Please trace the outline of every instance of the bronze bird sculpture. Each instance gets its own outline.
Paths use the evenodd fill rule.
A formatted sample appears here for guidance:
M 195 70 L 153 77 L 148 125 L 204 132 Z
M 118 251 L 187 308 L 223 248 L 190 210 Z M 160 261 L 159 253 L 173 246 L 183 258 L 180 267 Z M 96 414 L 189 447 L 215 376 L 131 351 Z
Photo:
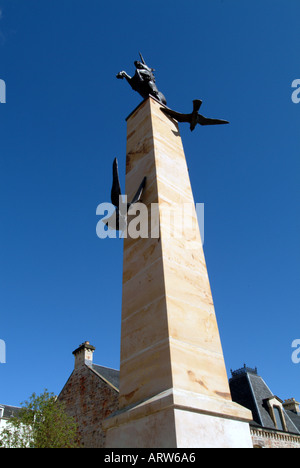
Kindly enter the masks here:
M 118 170 L 118 164 L 116 157 L 113 162 L 113 181 L 111 191 L 111 202 L 115 207 L 115 211 L 110 217 L 102 221 L 111 229 L 119 231 L 124 231 L 126 227 L 127 223 L 127 214 L 131 206 L 136 203 L 140 201 L 146 182 L 146 176 L 142 181 L 135 195 L 130 203 L 124 203 L 122 199 L 121 189 L 120 184 Z
M 166 107 L 160 107 L 163 112 L 177 120 L 179 122 L 186 122 L 190 123 L 190 130 L 193 131 L 198 123 L 203 126 L 210 125 L 229 124 L 229 122 L 225 120 L 215 119 L 205 117 L 198 112 L 202 104 L 202 100 L 193 100 L 193 113 L 187 114 L 179 113 L 170 109 Z

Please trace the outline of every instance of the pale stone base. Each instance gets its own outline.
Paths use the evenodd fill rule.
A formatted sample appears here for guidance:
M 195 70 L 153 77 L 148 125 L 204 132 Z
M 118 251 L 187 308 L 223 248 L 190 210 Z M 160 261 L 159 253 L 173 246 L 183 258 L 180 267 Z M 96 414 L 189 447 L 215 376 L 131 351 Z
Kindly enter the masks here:
M 252 443 L 249 424 L 249 410 L 229 401 L 226 408 L 221 401 L 209 399 L 199 400 L 196 395 L 184 392 L 177 392 L 171 389 L 145 402 L 120 412 L 105 421 L 104 426 L 106 433 L 106 448 L 252 448 Z M 220 414 L 221 410 L 228 414 L 224 417 Z
M 178 448 L 253 448 L 249 424 L 244 422 L 217 417 L 209 415 L 180 410 L 175 410 L 175 422 Z
M 147 415 L 137 420 L 132 420 L 110 429 L 106 433 L 106 448 L 171 448 L 176 447 L 176 437 L 174 411 L 171 409 L 166 409 L 156 413 Z

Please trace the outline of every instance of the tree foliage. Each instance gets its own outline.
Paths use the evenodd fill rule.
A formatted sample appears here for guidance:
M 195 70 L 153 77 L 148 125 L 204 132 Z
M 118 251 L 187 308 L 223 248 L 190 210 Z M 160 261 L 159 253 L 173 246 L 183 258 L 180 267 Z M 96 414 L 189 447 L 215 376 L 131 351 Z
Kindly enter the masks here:
M 40 395 L 32 394 L 29 400 L 24 402 L 17 416 L 10 418 L 7 425 L 0 434 L 0 447 L 7 448 L 73 448 L 77 447 L 77 428 L 74 419 L 68 416 L 64 409 L 64 405 L 58 401 L 54 394 L 46 390 Z

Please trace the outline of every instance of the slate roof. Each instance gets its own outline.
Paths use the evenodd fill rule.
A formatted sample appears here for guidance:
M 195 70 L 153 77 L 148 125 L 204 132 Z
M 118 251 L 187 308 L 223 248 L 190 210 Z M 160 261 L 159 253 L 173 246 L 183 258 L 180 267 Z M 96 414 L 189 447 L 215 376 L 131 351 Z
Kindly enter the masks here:
M 22 408 L 13 406 L 5 405 L 4 405 L 0 404 L 0 408 L 4 408 L 3 419 L 8 419 L 13 416 L 17 416 L 19 412 L 21 409 Z
M 270 429 L 277 430 L 268 408 L 267 399 L 276 397 L 275 396 L 261 377 L 259 376 L 256 369 L 251 369 L 244 366 L 244 368 L 232 372 L 232 377 L 229 381 L 230 388 L 233 401 L 234 401 L 251 410 L 253 417 L 253 421 L 252 425 L 256 425 Z M 300 416 L 295 413 L 283 409 L 283 411 L 288 433 L 300 434 Z
M 102 366 L 94 364 L 89 365 L 93 370 L 95 372 L 103 379 L 111 384 L 118 390 L 119 390 L 119 371 L 117 370 Z
M 294 412 L 289 410 L 285 410 L 285 412 L 286 412 L 293 423 L 297 428 L 300 434 L 300 415 L 295 413 Z

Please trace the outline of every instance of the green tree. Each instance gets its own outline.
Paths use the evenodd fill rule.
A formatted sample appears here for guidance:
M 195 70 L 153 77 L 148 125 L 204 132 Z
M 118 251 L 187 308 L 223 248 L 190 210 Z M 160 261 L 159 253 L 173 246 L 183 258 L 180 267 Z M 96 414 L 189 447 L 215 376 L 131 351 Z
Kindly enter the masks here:
M 68 416 L 64 409 L 64 405 L 58 401 L 54 394 L 46 390 L 40 395 L 32 394 L 29 400 L 24 402 L 17 416 L 11 418 L 5 428 L 0 434 L 0 447 L 7 448 L 74 448 L 78 447 L 77 438 L 77 428 L 74 419 Z

